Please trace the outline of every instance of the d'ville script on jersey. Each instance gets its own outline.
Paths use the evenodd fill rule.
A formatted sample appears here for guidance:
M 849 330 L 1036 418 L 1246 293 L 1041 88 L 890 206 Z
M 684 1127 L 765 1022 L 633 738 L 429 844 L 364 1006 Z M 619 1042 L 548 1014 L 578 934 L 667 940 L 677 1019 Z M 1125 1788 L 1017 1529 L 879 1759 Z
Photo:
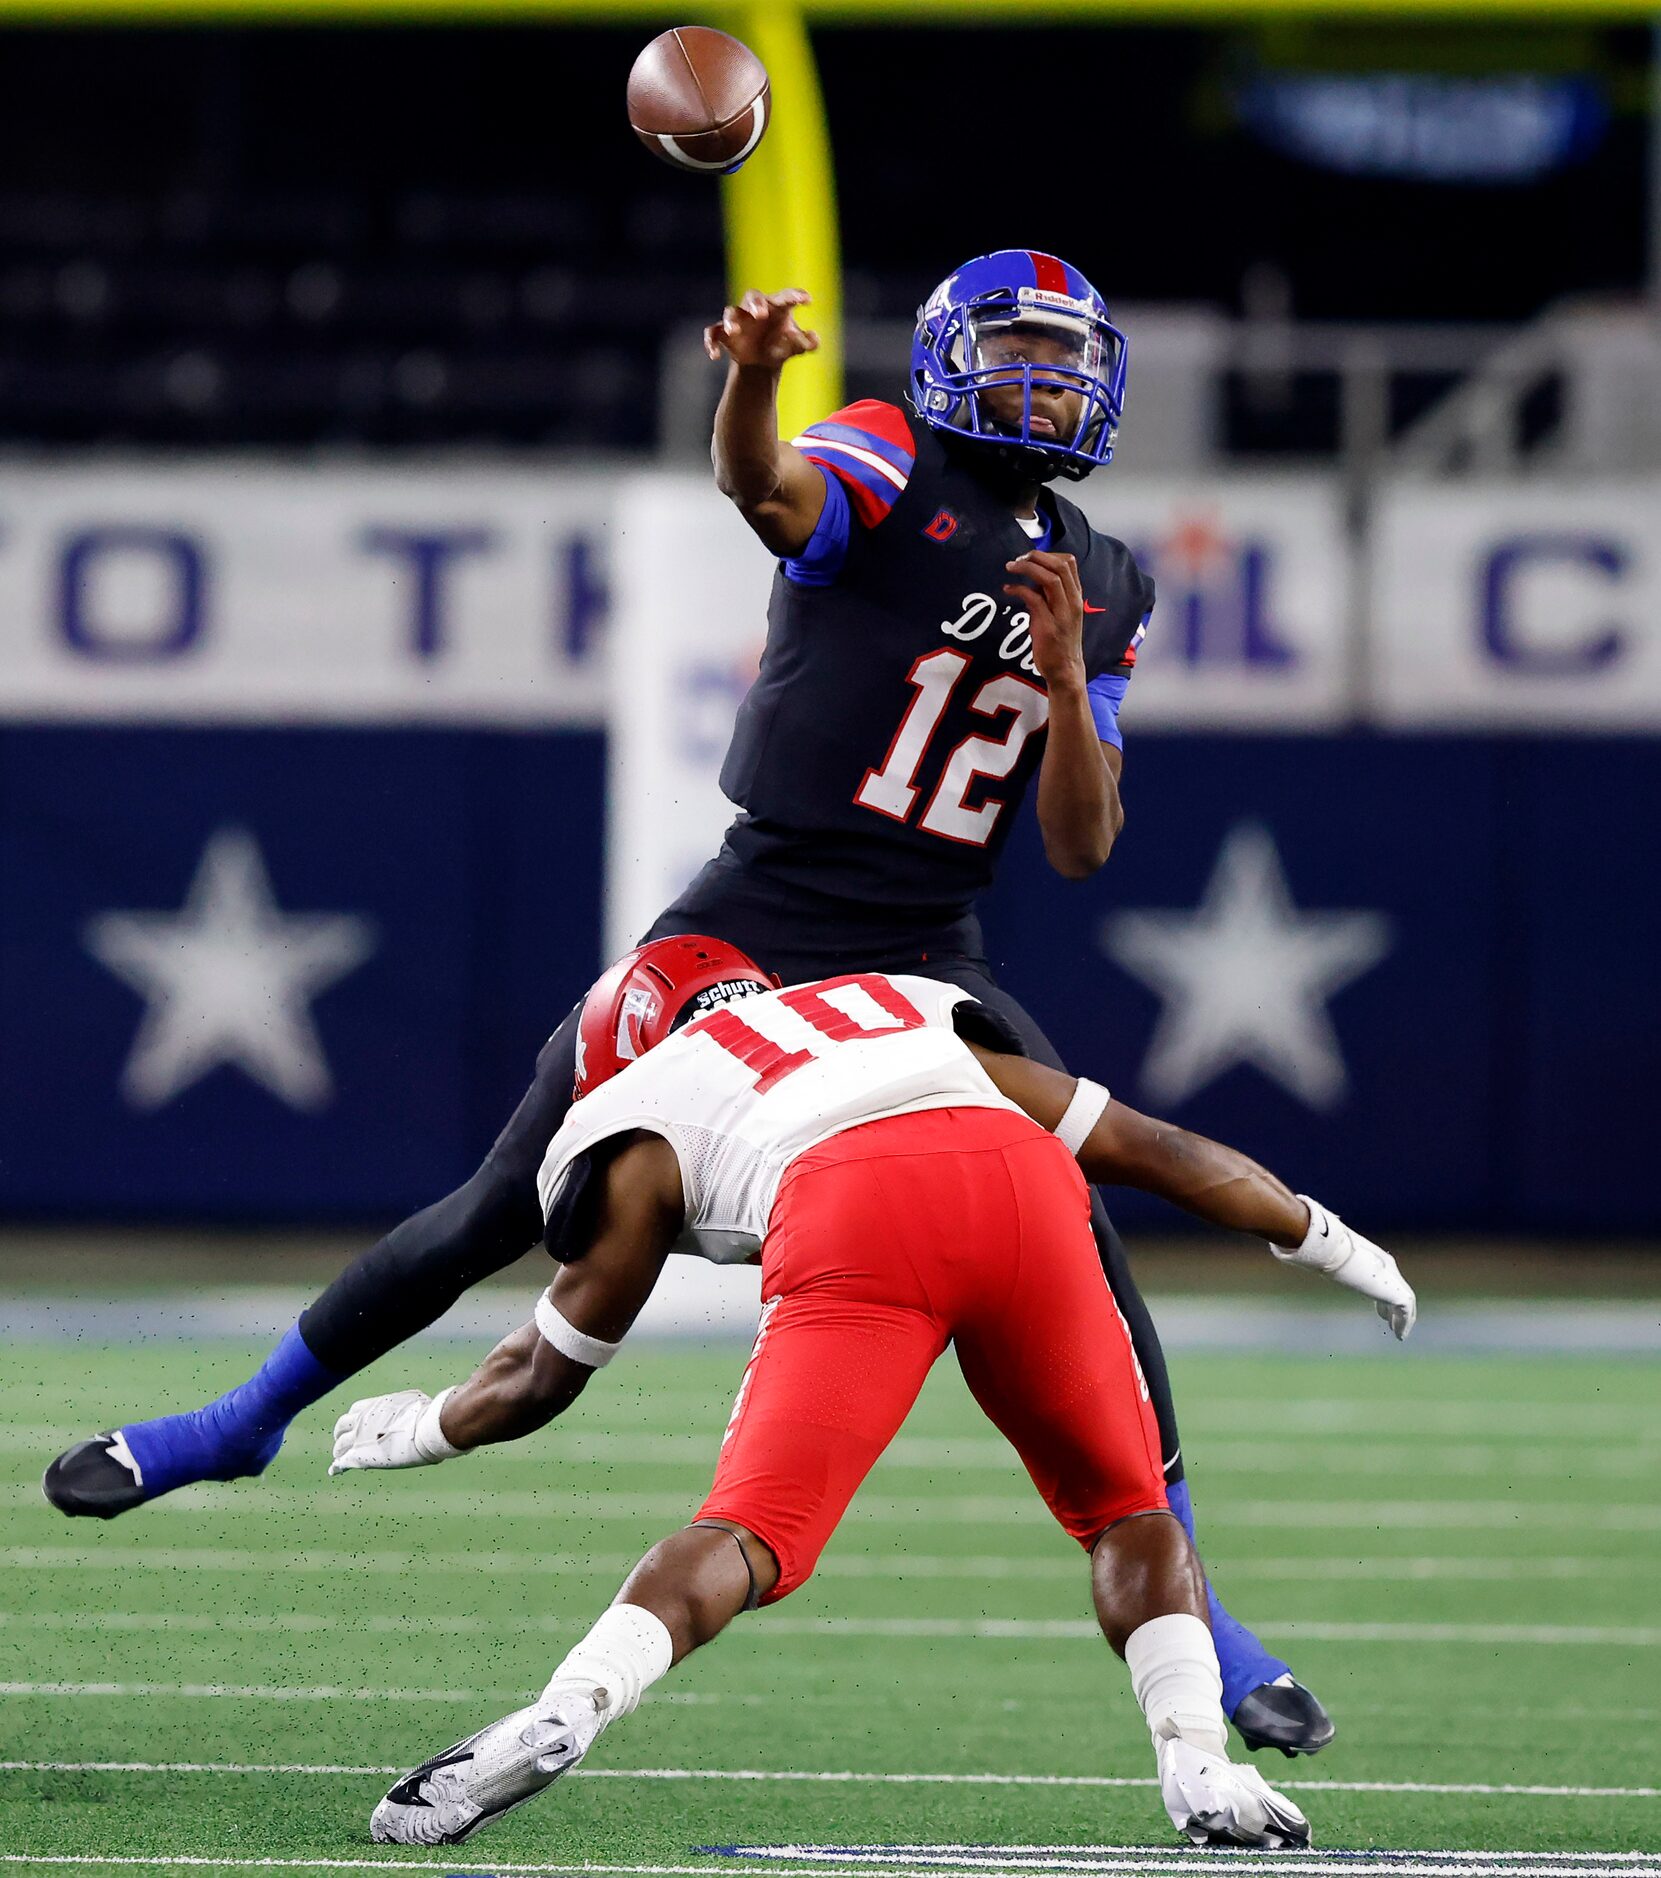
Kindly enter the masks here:
M 1007 629 L 998 649 L 1000 659 L 1018 663 L 1018 668 L 1038 679 L 1040 675 L 1031 653 L 1030 614 L 1025 610 L 1016 610 L 1007 602 L 1001 603 L 988 593 L 976 592 L 963 596 L 962 610 L 956 619 L 941 622 L 941 632 L 957 641 L 974 641 L 983 637 L 1003 613 L 1009 617 Z

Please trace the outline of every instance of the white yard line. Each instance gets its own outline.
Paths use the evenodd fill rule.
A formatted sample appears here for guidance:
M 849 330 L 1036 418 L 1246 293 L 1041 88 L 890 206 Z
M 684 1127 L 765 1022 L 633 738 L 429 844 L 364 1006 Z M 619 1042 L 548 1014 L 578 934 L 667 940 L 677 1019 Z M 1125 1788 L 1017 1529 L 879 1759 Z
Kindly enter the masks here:
M 113 1540 L 108 1546 L 17 1546 L 0 1548 L 0 1567 L 20 1570 L 136 1572 L 329 1576 L 357 1573 L 430 1576 L 443 1573 L 525 1576 L 619 1577 L 633 1568 L 639 1555 L 480 1551 L 467 1553 L 379 1552 L 303 1549 L 283 1553 L 192 1547 L 125 1547 Z M 1307 1557 L 1290 1559 L 1208 1558 L 1208 1566 L 1220 1580 L 1246 1576 L 1293 1581 L 1441 1579 L 1492 1581 L 1655 1577 L 1652 1559 L 1572 1556 L 1508 1558 L 1412 1555 L 1399 1558 Z M 832 1554 L 819 1562 L 817 1577 L 868 1580 L 1078 1580 L 1082 1569 L 1077 1555 L 1054 1557 L 913 1554 L 902 1552 Z
M 314 1870 L 433 1870 L 453 1874 L 460 1858 L 455 1854 L 444 1860 L 380 1859 L 293 1859 L 200 1855 L 92 1855 L 7 1853 L 0 1853 L 0 1863 L 25 1866 Z M 490 1873 L 525 1874 L 631 1874 L 638 1878 L 707 1878 L 711 1872 L 732 1869 L 707 1863 L 694 1866 L 665 1865 L 553 1864 L 506 1863 L 489 1860 Z M 821 1878 L 823 1867 L 769 1868 L 776 1878 Z M 871 1870 L 867 1878 L 910 1878 L 906 1872 Z M 1461 1867 L 1462 1875 L 1472 1868 Z
M 693 1497 L 683 1493 L 637 1493 L 560 1489 L 387 1491 L 379 1484 L 339 1483 L 333 1488 L 200 1485 L 179 1490 L 146 1508 L 147 1521 L 173 1514 L 219 1511 L 247 1516 L 267 1509 L 303 1515 L 313 1524 L 337 1514 L 357 1519 L 369 1512 L 410 1522 L 465 1517 L 498 1520 L 522 1518 L 572 1523 L 684 1522 L 693 1509 Z M 1651 1502 L 1520 1503 L 1510 1500 L 1232 1500 L 1218 1493 L 1203 1503 L 1205 1527 L 1279 1527 L 1309 1529 L 1505 1530 L 1566 1528 L 1582 1532 L 1661 1533 L 1661 1506 Z M 855 1499 L 847 1517 L 852 1524 L 947 1521 L 981 1525 L 1039 1524 L 1047 1517 L 1034 1493 L 923 1496 L 913 1498 L 868 1494 Z M 0 1485 L 0 1503 L 40 1510 L 45 1506 L 35 1484 Z
M 1373 1856 L 1307 1852 L 1260 1853 L 1143 1848 L 1070 1860 L 1053 1857 L 1042 1864 L 1010 1856 L 1018 1848 L 987 1848 L 990 1857 L 906 1860 L 903 1845 L 833 1856 L 827 1852 L 811 1863 L 793 1865 L 782 1862 L 787 1857 L 814 1859 L 811 1848 L 710 1848 L 710 1857 L 734 1862 L 694 1865 L 537 1864 L 490 1862 L 492 1872 L 512 1874 L 634 1874 L 641 1878 L 707 1878 L 707 1874 L 758 1865 L 778 1878 L 818 1878 L 827 1868 L 858 1869 L 869 1878 L 910 1878 L 914 1873 L 963 1874 L 965 1878 L 1036 1872 L 1122 1874 L 1193 1872 L 1197 1863 L 1221 1861 L 1226 1870 L 1270 1878 L 1514 1878 L 1521 1872 L 1553 1873 L 1553 1878 L 1609 1878 L 1609 1873 L 1661 1875 L 1661 1864 L 1651 1855 L 1637 1855 L 1641 1862 L 1613 1863 L 1601 1854 L 1571 1855 L 1561 1860 L 1528 1854 L 1404 1853 Z M 246 1857 L 199 1855 L 91 1855 L 4 1853 L 0 1863 L 31 1866 L 323 1870 L 440 1870 L 456 1861 Z
M 121 1699 L 159 1697 L 214 1700 L 255 1700 L 277 1702 L 343 1701 L 434 1703 L 508 1703 L 519 1705 L 531 1700 L 535 1691 L 513 1688 L 477 1689 L 421 1689 L 322 1685 L 300 1686 L 253 1684 L 54 1681 L 50 1682 L 0 1681 L 0 1697 Z M 801 1704 L 838 1704 L 855 1698 L 795 1691 L 777 1695 L 650 1690 L 643 1701 L 684 1706 L 764 1706 L 779 1701 Z
M 1323 1438 L 1314 1432 L 1294 1440 L 1264 1441 L 1194 1438 L 1188 1443 L 1196 1465 L 1209 1475 L 1242 1473 L 1474 1479 L 1511 1475 L 1649 1479 L 1659 1463 L 1654 1444 L 1633 1438 L 1619 1445 L 1592 1447 L 1578 1434 L 1527 1447 L 1501 1442 L 1426 1443 L 1382 1440 L 1352 1434 Z M 557 1433 L 538 1461 L 550 1470 L 573 1463 L 609 1466 L 686 1466 L 705 1474 L 711 1465 L 718 1429 L 692 1433 Z M 1019 1461 L 1008 1443 L 995 1436 L 932 1437 L 900 1435 L 882 1455 L 876 1474 L 917 1470 L 988 1471 L 1020 1479 Z M 37 1453 L 43 1459 L 90 1431 L 54 1423 L 16 1423 L 0 1428 L 0 1453 Z
M 990 1772 L 965 1773 L 665 1768 L 580 1768 L 575 1778 L 688 1782 L 999 1786 L 1098 1789 L 1155 1789 L 1156 1779 L 1131 1776 L 1034 1774 Z M 1453 1783 L 1277 1778 L 1276 1786 L 1310 1792 L 1390 1793 L 1494 1796 L 1661 1799 L 1661 1786 L 1624 1787 L 1541 1784 Z M 393 1765 L 3 1761 L 0 1771 L 237 1775 L 290 1774 L 388 1776 L 408 1771 Z
M 93 1610 L 82 1612 L 0 1612 L 0 1628 L 69 1631 L 309 1633 L 333 1630 L 377 1634 L 489 1635 L 583 1631 L 586 1619 L 541 1615 L 501 1618 L 409 1614 L 243 1613 L 134 1613 Z M 1254 1627 L 1263 1638 L 1296 1641 L 1648 1648 L 1661 1646 L 1661 1626 L 1610 1626 L 1496 1623 L 1354 1623 L 1289 1619 L 1264 1621 Z M 746 1628 L 754 1638 L 830 1636 L 898 1639 L 1067 1640 L 1100 1638 L 1099 1626 L 1084 1619 L 791 1617 L 765 1615 Z
M 1578 1402 L 1544 1403 L 1536 1399 L 1435 1400 L 1416 1395 L 1411 1400 L 1375 1401 L 1362 1396 L 1286 1397 L 1276 1394 L 1220 1401 L 1213 1396 L 1182 1419 L 1188 1438 L 1233 1437 L 1259 1432 L 1274 1437 L 1376 1438 L 1380 1435 L 1442 1438 L 1477 1435 L 1497 1440 L 1610 1438 L 1654 1442 L 1661 1439 L 1661 1422 L 1652 1405 Z
M 843 1846 L 803 1842 L 798 1844 L 724 1846 L 706 1849 L 741 1857 L 768 1858 L 778 1856 L 862 1860 L 903 1849 L 915 1860 L 966 1854 L 978 1859 L 996 1856 L 1017 1860 L 1041 1859 L 1049 1855 L 1072 1859 L 1088 1856 L 1168 1858 L 1179 1865 L 1194 1861 L 1193 1848 L 1091 1843 L 1055 1843 L 1051 1844 L 948 1842 L 895 1845 Z M 1417 1859 L 1546 1862 L 1597 1862 L 1618 1870 L 1628 1864 L 1661 1861 L 1661 1854 L 1635 1850 L 1608 1852 L 1558 1852 L 1444 1848 L 1409 1851 L 1372 1850 L 1354 1853 L 1325 1848 L 1284 1849 L 1269 1854 L 1236 1847 L 1206 1847 L 1203 1856 L 1229 1862 L 1295 1862 L 1301 1867 L 1340 1859 L 1370 1861 Z
M 1333 1878 L 1339 1873 L 1375 1878 L 1392 1873 L 1411 1873 L 1417 1878 L 1454 1878 L 1458 1874 L 1511 1874 L 1546 1871 L 1565 1878 L 1570 1874 L 1661 1873 L 1661 1859 L 1653 1854 L 1567 1854 L 1557 1858 L 1524 1853 L 1404 1852 L 1352 1853 L 1314 1849 L 1260 1852 L 1219 1847 L 1202 1851 L 1136 1847 L 1060 1847 L 1051 1849 L 990 1845 L 982 1847 L 874 1846 L 866 1848 L 784 1845 L 773 1847 L 719 1847 L 706 1849 L 727 1857 L 754 1860 L 762 1869 L 773 1870 L 771 1860 L 812 1860 L 823 1870 L 835 1869 L 867 1871 L 896 1864 L 896 1854 L 905 1852 L 910 1870 L 959 1874 L 1176 1872 L 1200 1862 L 1222 1860 L 1227 1870 L 1266 1874 L 1320 1874 Z
M 1603 1439 L 1661 1444 L 1661 1420 L 1652 1403 L 1547 1402 L 1489 1397 L 1477 1400 L 1428 1398 L 1417 1394 L 1410 1400 L 1371 1400 L 1363 1396 L 1276 1395 L 1206 1399 L 1184 1414 L 1184 1430 L 1190 1442 L 1225 1441 L 1259 1433 L 1277 1442 L 1293 1438 L 1322 1442 L 1425 1436 L 1444 1441 L 1456 1437 L 1478 1437 L 1501 1442 Z M 10 1402 L 51 1417 L 54 1430 L 67 1422 L 71 1434 L 114 1425 L 137 1409 L 155 1412 L 187 1405 L 181 1400 L 143 1404 L 117 1400 L 82 1377 L 35 1376 L 16 1381 Z M 623 1423 L 646 1423 L 645 1436 L 674 1435 L 701 1418 L 717 1439 L 731 1395 L 722 1385 L 706 1392 L 642 1387 L 634 1394 L 608 1394 L 606 1418 L 614 1431 Z M 914 1435 L 901 1439 L 960 1445 L 966 1437 Z M 548 1438 L 555 1445 L 567 1437 L 562 1429 Z M 225 1373 L 217 1384 L 225 1387 L 238 1377 Z M 918 1419 L 929 1419 L 930 1405 L 926 1400 Z
M 1223 1861 L 1227 1870 L 1273 1878 L 1510 1878 L 1521 1872 L 1551 1872 L 1555 1878 L 1605 1878 L 1612 1872 L 1661 1875 L 1661 1861 L 1612 1866 L 1596 1854 L 1576 1856 L 1571 1862 L 1534 1862 L 1531 1855 L 1399 1854 L 1374 1858 L 1305 1852 L 1261 1853 L 1135 1848 L 1125 1855 L 1039 1865 L 989 1860 L 948 1865 L 903 1862 L 904 1847 L 875 1849 L 867 1859 L 846 1858 L 796 1866 L 764 1863 L 775 1878 L 818 1878 L 831 1865 L 857 1868 L 871 1878 L 908 1878 L 921 1871 L 985 1878 L 985 1874 L 1042 1871 L 1118 1874 L 1193 1872 L 1196 1862 Z M 323 1870 L 441 1870 L 457 1861 L 222 1857 L 203 1855 L 90 1855 L 3 1853 L 0 1863 L 31 1866 Z M 491 1860 L 492 1872 L 512 1874 L 634 1874 L 641 1878 L 706 1878 L 711 1872 L 732 1872 L 734 1864 L 652 1865 L 502 1863 Z M 711 1857 L 761 1863 L 754 1853 L 712 1848 Z

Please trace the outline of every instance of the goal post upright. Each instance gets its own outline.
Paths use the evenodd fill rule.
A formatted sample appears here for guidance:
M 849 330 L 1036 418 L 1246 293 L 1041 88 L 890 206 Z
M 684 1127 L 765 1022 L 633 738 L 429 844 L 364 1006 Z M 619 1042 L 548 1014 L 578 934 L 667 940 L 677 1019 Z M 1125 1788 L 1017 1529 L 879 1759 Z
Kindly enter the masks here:
M 819 350 L 794 360 L 781 379 L 779 398 L 781 434 L 791 436 L 843 403 L 842 280 L 834 169 L 822 94 L 804 10 L 797 0 L 746 0 L 731 8 L 725 23 L 750 46 L 768 70 L 771 84 L 770 123 L 759 147 L 741 171 L 722 182 L 729 290 L 803 288 L 813 296 L 801 322 L 819 335 Z

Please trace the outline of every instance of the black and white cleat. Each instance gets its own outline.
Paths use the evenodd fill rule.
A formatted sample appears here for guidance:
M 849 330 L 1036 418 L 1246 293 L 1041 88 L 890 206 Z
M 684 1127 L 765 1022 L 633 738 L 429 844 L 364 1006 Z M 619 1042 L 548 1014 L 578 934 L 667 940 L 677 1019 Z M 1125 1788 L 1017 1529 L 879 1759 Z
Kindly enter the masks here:
M 432 1758 L 395 1784 L 371 1814 L 371 1836 L 376 1842 L 422 1845 L 457 1845 L 532 1798 L 559 1777 L 579 1764 L 604 1725 L 603 1692 L 566 1689 L 496 1722 Z
M 1317 1697 L 1289 1675 L 1251 1690 L 1236 1708 L 1231 1719 L 1236 1732 L 1249 1751 L 1276 1748 L 1288 1757 L 1318 1754 L 1332 1742 L 1336 1733 L 1335 1724 Z
M 1213 1753 L 1181 1739 L 1167 1739 L 1158 1745 L 1158 1763 L 1162 1798 L 1172 1822 L 1194 1845 L 1282 1850 L 1307 1848 L 1311 1842 L 1310 1824 L 1295 1804 L 1265 1782 L 1253 1767 L 1230 1762 L 1225 1755 Z
M 110 1519 L 146 1502 L 141 1471 L 121 1432 L 116 1430 L 78 1442 L 58 1456 L 47 1469 L 41 1485 L 46 1498 L 57 1509 L 70 1517 L 94 1517 Z

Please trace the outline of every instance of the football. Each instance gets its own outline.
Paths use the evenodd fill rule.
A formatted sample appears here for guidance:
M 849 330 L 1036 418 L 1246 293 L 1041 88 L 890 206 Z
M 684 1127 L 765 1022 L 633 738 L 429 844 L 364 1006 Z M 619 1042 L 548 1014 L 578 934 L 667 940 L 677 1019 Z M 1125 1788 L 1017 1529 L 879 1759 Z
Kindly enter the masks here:
M 683 25 L 660 34 L 641 51 L 631 70 L 627 88 L 628 119 L 637 137 L 650 152 L 676 167 L 694 172 L 731 173 L 753 153 L 766 130 L 770 98 L 768 72 L 753 52 L 739 40 L 714 28 Z

